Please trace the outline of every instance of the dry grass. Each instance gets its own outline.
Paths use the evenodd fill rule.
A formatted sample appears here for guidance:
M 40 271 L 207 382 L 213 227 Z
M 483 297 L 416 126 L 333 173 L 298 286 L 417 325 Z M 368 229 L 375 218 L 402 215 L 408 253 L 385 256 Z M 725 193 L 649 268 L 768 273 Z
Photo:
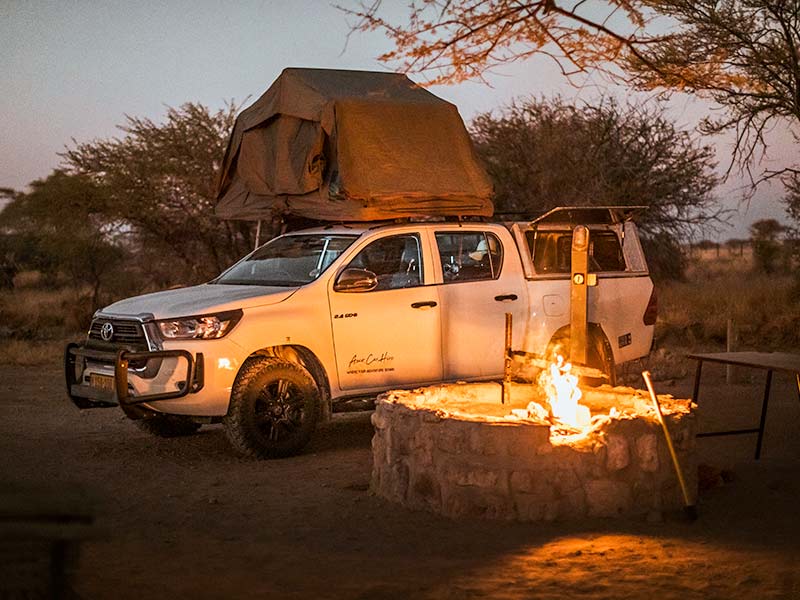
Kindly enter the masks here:
M 3 341 L 0 345 L 0 365 L 32 366 L 51 365 L 60 365 L 63 359 L 64 349 L 67 340 L 46 340 L 42 341 L 32 340 L 18 340 L 12 339 Z
M 0 326 L 0 336 L 21 339 L 50 339 L 54 337 L 63 337 L 64 333 L 79 331 L 85 328 L 85 322 L 90 316 L 91 309 L 83 297 L 74 290 L 68 288 L 50 289 L 43 287 L 24 287 L 0 293 L 0 311 L 3 317 Z
M 723 349 L 726 344 L 729 319 L 738 339 L 734 349 L 773 350 L 796 350 L 800 345 L 800 301 L 794 292 L 795 283 L 790 275 L 770 275 L 752 272 L 748 261 L 724 261 L 708 260 L 695 262 L 689 270 L 687 281 L 665 283 L 659 287 L 659 317 L 656 328 L 657 347 L 669 350 L 679 348 L 686 350 Z
M 34 273 L 26 273 L 16 277 L 16 289 L 0 291 L 0 364 L 29 365 L 58 364 L 61 360 L 64 344 L 67 339 L 78 339 L 83 335 L 91 310 L 79 292 L 69 288 L 54 289 L 45 287 L 40 277 Z

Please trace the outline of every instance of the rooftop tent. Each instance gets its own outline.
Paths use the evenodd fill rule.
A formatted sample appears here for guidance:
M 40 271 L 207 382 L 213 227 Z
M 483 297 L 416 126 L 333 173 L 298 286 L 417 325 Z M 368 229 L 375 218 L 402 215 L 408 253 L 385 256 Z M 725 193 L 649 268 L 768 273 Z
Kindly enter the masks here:
M 257 101 L 238 115 L 224 158 L 218 190 L 216 214 L 223 219 L 267 219 L 280 213 L 331 221 L 366 221 L 419 216 L 490 216 L 493 212 L 491 183 L 475 156 L 469 136 L 455 106 L 416 85 L 404 75 L 378 72 L 287 68 Z

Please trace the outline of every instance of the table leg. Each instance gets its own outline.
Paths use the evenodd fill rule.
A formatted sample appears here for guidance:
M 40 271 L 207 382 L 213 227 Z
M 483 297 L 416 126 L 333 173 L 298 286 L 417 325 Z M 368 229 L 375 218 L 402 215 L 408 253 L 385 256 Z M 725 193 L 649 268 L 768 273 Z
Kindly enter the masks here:
M 702 360 L 698 360 L 694 384 L 692 399 L 694 403 L 698 403 L 699 389 L 700 379 L 701 375 L 703 362 Z
M 763 401 L 756 448 L 755 455 L 755 459 L 758 460 L 760 456 L 767 411 L 769 397 L 772 377 L 772 370 L 768 370 L 766 380 Z

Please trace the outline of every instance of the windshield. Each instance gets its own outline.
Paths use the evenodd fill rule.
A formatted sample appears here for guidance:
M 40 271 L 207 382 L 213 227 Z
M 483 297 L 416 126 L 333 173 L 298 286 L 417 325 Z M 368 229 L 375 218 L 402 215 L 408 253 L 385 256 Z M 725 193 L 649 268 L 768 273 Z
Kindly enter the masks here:
M 283 286 L 295 287 L 312 282 L 357 239 L 357 235 L 339 235 L 314 234 L 310 235 L 288 235 L 275 238 L 237 263 L 212 282 L 216 284 L 243 285 Z

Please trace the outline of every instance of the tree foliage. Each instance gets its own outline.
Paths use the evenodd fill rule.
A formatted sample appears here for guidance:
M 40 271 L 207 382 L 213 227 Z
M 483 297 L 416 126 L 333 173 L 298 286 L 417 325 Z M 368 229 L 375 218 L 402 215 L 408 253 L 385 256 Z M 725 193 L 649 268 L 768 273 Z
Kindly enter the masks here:
M 726 118 L 706 121 L 705 130 L 713 133 L 734 128 L 738 133 L 737 157 L 746 162 L 752 159 L 756 141 L 761 141 L 764 130 L 774 119 L 787 118 L 796 124 L 800 116 L 800 3 L 796 0 L 607 0 L 592 3 L 582 2 L 491 0 L 472 2 L 461 0 L 412 0 L 405 24 L 394 23 L 383 16 L 382 1 L 376 0 L 345 11 L 358 18 L 355 30 L 383 30 L 396 47 L 378 58 L 384 62 L 399 63 L 407 71 L 434 75 L 434 83 L 480 77 L 489 68 L 541 53 L 555 58 L 566 75 L 592 70 L 623 78 L 642 89 L 677 90 L 709 97 L 727 109 Z
M 706 118 L 701 128 L 709 134 L 732 130 L 736 133 L 735 157 L 744 165 L 752 164 L 757 148 L 764 145 L 764 132 L 777 121 L 789 122 L 793 126 L 800 125 L 800 3 L 794 0 L 648 0 L 645 5 L 674 25 L 674 32 L 641 49 L 638 55 L 627 54 L 625 65 L 638 88 L 680 90 L 711 98 L 725 109 L 724 116 L 718 119 Z M 785 173 L 796 173 L 790 167 Z M 768 178 L 776 173 L 767 173 Z
M 750 227 L 751 238 L 753 247 L 753 255 L 755 263 L 755 267 L 759 270 L 769 274 L 776 272 L 782 253 L 782 248 L 780 240 L 780 236 L 785 232 L 786 228 L 775 219 L 763 219 L 753 223 Z
M 596 105 L 573 106 L 558 98 L 551 100 L 531 100 L 510 105 L 497 116 L 490 113 L 480 115 L 470 124 L 473 140 L 495 184 L 497 212 L 543 212 L 560 205 L 648 205 L 640 220 L 647 234 L 666 233 L 672 236 L 688 235 L 696 226 L 710 223 L 721 216 L 713 196 L 718 179 L 713 170 L 715 165 L 712 148 L 697 144 L 687 132 L 679 130 L 655 107 L 623 105 L 607 98 Z
M 160 283 L 192 283 L 205 280 L 218 273 L 250 248 L 250 225 L 219 221 L 213 215 L 217 178 L 228 135 L 233 125 L 237 108 L 232 102 L 224 109 L 213 112 L 201 104 L 187 103 L 177 108 L 168 108 L 165 121 L 159 124 L 147 118 L 129 117 L 120 128 L 124 137 L 75 144 L 63 154 L 69 169 L 91 179 L 108 196 L 104 214 L 129 232 L 141 255 L 149 256 L 152 261 L 149 266 Z
M 52 280 L 60 276 L 77 289 L 88 285 L 91 291 L 89 301 L 93 309 L 98 308 L 101 302 L 101 291 L 109 287 L 120 276 L 125 251 L 104 213 L 108 200 L 103 191 L 88 178 L 57 170 L 48 177 L 30 184 L 31 192 L 15 192 L 11 201 L 0 213 L 0 243 L 3 247 L 3 272 L 6 279 L 18 270 L 33 269 L 43 271 Z
M 358 9 L 340 8 L 357 19 L 354 29 L 364 31 L 381 30 L 394 42 L 395 48 L 379 57 L 383 62 L 400 63 L 405 70 L 425 74 L 433 83 L 454 82 L 470 78 L 480 78 L 487 69 L 539 53 L 552 57 L 566 75 L 593 69 L 608 71 L 609 65 L 625 54 L 631 54 L 644 62 L 648 58 L 639 50 L 656 40 L 644 32 L 647 21 L 643 2 L 624 0 L 607 0 L 600 2 L 560 2 L 553 0 L 518 1 L 514 0 L 457 1 L 450 0 L 418 0 L 410 2 L 407 23 L 400 25 L 384 17 L 381 0 L 360 3 Z
M 598 2 L 487 0 L 412 0 L 404 24 L 387 19 L 381 0 L 374 0 L 345 11 L 358 18 L 353 30 L 382 30 L 394 43 L 394 49 L 378 58 L 408 70 L 427 75 L 435 83 L 481 77 L 491 67 L 541 53 L 553 57 L 566 75 L 595 70 L 643 89 L 667 94 L 678 90 L 711 99 L 723 107 L 722 118 L 706 118 L 700 130 L 710 134 L 732 131 L 735 137 L 731 167 L 737 164 L 751 175 L 752 191 L 765 179 L 780 178 L 787 188 L 790 213 L 798 219 L 800 164 L 789 164 L 777 171 L 753 172 L 766 146 L 764 135 L 774 124 L 800 125 L 800 2 L 796 0 L 606 0 Z
M 800 226 L 800 177 L 789 175 L 785 177 L 785 180 L 787 192 L 785 198 L 786 210 L 790 217 Z

